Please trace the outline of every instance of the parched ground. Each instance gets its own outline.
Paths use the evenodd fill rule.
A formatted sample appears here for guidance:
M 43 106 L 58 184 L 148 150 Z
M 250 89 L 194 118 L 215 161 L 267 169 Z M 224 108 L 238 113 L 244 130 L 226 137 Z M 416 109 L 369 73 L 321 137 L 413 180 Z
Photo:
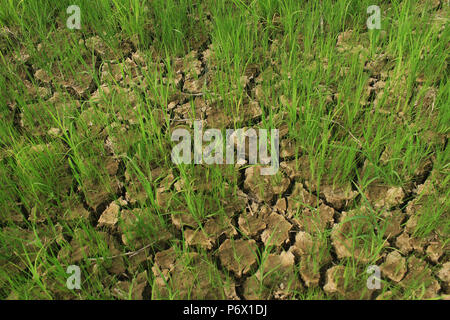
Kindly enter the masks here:
M 366 30 L 368 1 L 330 1 L 326 3 L 290 1 L 143 1 L 139 4 L 123 1 L 122 6 L 105 1 L 80 1 L 82 30 L 69 30 L 66 25 L 68 3 L 43 1 L 44 5 L 5 5 L 0 11 L 0 299 L 448 299 L 450 293 L 449 230 L 449 155 L 448 146 L 450 115 L 448 74 L 449 34 L 448 27 L 449 7 L 447 1 L 381 1 L 382 30 Z M 171 159 L 171 134 L 177 127 L 192 130 L 194 120 L 201 120 L 204 128 L 249 128 L 280 129 L 280 170 L 273 176 L 260 175 L 260 165 L 175 165 Z M 81 267 L 81 289 L 70 289 L 66 287 L 68 265 Z M 368 287 L 369 266 L 377 266 L 382 274 L 379 288 Z

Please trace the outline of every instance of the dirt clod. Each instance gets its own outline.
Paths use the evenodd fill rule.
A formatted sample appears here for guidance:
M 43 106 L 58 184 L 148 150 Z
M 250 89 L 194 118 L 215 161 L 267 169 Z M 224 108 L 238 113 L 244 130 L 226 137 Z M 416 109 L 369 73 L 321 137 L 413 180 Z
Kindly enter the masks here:
M 265 221 L 267 225 L 267 227 L 261 235 L 261 239 L 267 247 L 269 245 L 278 247 L 285 243 L 288 243 L 289 239 L 289 231 L 291 230 L 292 226 L 284 217 L 274 212 L 272 212 Z
M 113 227 L 117 224 L 120 207 L 114 202 L 112 202 L 105 210 L 100 217 L 98 221 L 98 226 L 100 227 L 102 226 Z
M 239 277 L 248 273 L 255 264 L 257 260 L 257 250 L 258 248 L 254 240 L 233 240 L 227 239 L 219 248 L 219 257 L 222 264 L 226 269 L 235 273 Z
M 395 250 L 387 255 L 385 263 L 381 267 L 382 272 L 390 279 L 398 283 L 404 276 L 407 270 L 406 267 L 406 258 L 402 257 L 400 253 Z

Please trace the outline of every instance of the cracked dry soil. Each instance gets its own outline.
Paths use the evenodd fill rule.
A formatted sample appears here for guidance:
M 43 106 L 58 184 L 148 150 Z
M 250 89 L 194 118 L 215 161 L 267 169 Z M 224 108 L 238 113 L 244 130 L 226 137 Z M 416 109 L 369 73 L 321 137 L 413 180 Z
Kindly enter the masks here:
M 24 221 L 36 223 L 41 242 L 56 253 L 57 259 L 72 264 L 87 264 L 86 273 L 101 277 L 105 290 L 118 299 L 126 298 L 131 290 L 133 299 L 163 298 L 218 299 L 297 299 L 306 288 L 316 288 L 321 295 L 351 299 L 399 298 L 399 292 L 365 289 L 365 270 L 369 264 L 379 264 L 384 282 L 403 288 L 415 281 L 423 282 L 424 299 L 450 294 L 449 247 L 445 230 L 439 228 L 425 238 L 418 237 L 414 231 L 420 217 L 420 211 L 427 198 L 442 193 L 442 173 L 433 169 L 433 158 L 428 159 L 404 187 L 387 185 L 374 181 L 364 188 L 352 180 L 338 186 L 325 176 L 318 184 L 310 166 L 308 155 L 291 141 L 285 124 L 280 126 L 280 170 L 275 176 L 260 176 L 258 166 L 218 167 L 224 178 L 223 214 L 202 216 L 189 215 L 188 203 L 175 200 L 178 193 L 215 194 L 210 188 L 211 176 L 207 177 L 201 165 L 191 170 L 193 181 L 188 182 L 177 168 L 162 167 L 153 162 L 144 174 L 155 190 L 150 200 L 148 183 L 142 180 L 130 162 L 124 162 L 124 156 L 133 156 L 130 149 L 142 139 L 139 129 L 141 121 L 138 105 L 144 103 L 152 106 L 153 121 L 165 131 L 180 126 L 192 127 L 192 119 L 201 119 L 209 128 L 229 128 L 235 123 L 260 126 L 262 122 L 262 105 L 266 98 L 261 90 L 267 74 L 275 78 L 278 70 L 262 70 L 256 65 L 248 66 L 240 84 L 246 93 L 240 114 L 227 114 L 221 107 L 224 97 L 207 94 L 219 72 L 209 39 L 183 57 L 175 58 L 170 66 L 156 56 L 148 60 L 131 41 L 122 41 L 122 52 L 112 52 L 99 36 L 82 40 L 88 64 L 80 67 L 77 79 L 50 75 L 27 60 L 27 54 L 21 55 L 23 72 L 20 76 L 28 89 L 29 104 L 26 110 L 9 101 L 10 116 L 19 132 L 40 137 L 47 142 L 29 149 L 30 154 L 48 150 L 66 154 L 58 168 L 61 193 L 72 195 L 60 206 L 66 210 L 61 212 L 50 206 L 36 206 L 22 212 L 11 212 L 8 218 L 19 224 L 21 229 L 14 230 L 7 226 L 6 217 L 2 216 L 2 232 L 16 234 L 26 245 L 31 258 L 36 256 L 40 247 L 32 241 L 33 233 Z M 96 177 L 87 175 L 76 177 L 70 159 L 75 151 L 64 140 L 72 125 L 102 146 L 82 155 L 102 173 Z M 370 77 L 361 104 L 379 103 L 391 71 L 392 56 L 382 54 L 364 65 Z M 145 74 L 150 70 L 160 71 L 160 85 L 169 89 L 167 104 L 163 106 L 148 84 Z M 2 267 L 13 272 L 26 272 L 26 264 L 18 256 L 10 262 L 2 262 Z M 49 127 L 51 117 L 38 101 L 44 101 L 61 120 L 62 127 Z M 348 30 L 337 39 L 337 50 L 345 52 L 351 34 Z M 50 286 L 57 297 L 74 298 L 55 284 Z M 350 260 L 356 261 L 354 274 L 344 276 L 345 265 Z M 372 168 L 369 159 L 362 159 L 358 169 L 362 174 Z M 89 221 L 96 235 L 76 225 L 79 220 Z M 217 202 L 205 201 L 205 212 L 217 212 Z M 448 136 L 441 138 L 432 133 L 431 140 L 440 145 L 447 145 Z M 43 282 L 51 283 L 50 271 L 40 269 Z M 107 126 L 99 126 L 95 118 L 114 118 Z M 70 236 L 63 232 L 63 223 L 72 226 L 75 232 Z M 380 156 L 382 161 L 390 161 L 389 146 Z M 50 237 L 52 225 L 59 229 L 59 238 Z M 330 90 L 329 101 L 337 101 L 339 93 Z M 395 79 L 399 86 L 405 86 L 405 79 Z M 432 89 L 424 98 L 433 101 Z M 157 216 L 152 206 L 157 206 L 162 214 Z M 146 159 L 134 158 L 135 163 L 143 163 Z M 440 205 L 446 205 L 446 198 L 440 197 Z M 88 69 L 95 70 L 96 81 Z M 363 46 L 352 49 L 364 51 Z M 91 51 L 94 59 L 87 59 Z

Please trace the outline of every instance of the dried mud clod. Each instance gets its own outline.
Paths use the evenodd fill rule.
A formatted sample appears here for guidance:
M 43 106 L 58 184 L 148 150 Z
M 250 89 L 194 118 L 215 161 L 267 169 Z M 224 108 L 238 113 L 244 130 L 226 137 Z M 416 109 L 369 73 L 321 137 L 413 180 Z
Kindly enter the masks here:
M 148 277 L 146 269 L 140 273 L 131 281 L 118 281 L 113 288 L 112 293 L 116 298 L 123 300 L 128 300 L 131 294 L 131 299 L 136 300 L 144 300 L 144 292 L 148 286 Z
M 384 208 L 389 210 L 390 209 L 401 204 L 404 200 L 405 194 L 401 187 L 391 187 L 379 185 L 370 185 L 366 190 L 365 195 L 370 203 L 372 204 L 375 209 L 379 209 Z
M 93 262 L 98 265 L 102 265 L 106 270 L 112 274 L 119 275 L 125 272 L 126 268 L 122 253 L 122 249 L 119 243 L 112 235 L 102 231 L 97 232 L 96 242 L 97 246 L 92 246 L 89 239 L 91 235 L 82 229 L 76 229 L 73 237 L 68 246 L 62 247 L 58 254 L 58 259 L 69 262 L 71 264 L 78 264 L 84 262 Z
M 292 224 L 285 219 L 282 215 L 273 212 L 265 219 L 267 227 L 262 233 L 261 238 L 262 242 L 267 246 L 274 246 L 278 248 L 282 247 L 285 244 L 289 243 L 290 239 L 289 233 L 292 228 Z
M 173 248 L 159 252 L 155 256 L 155 262 L 152 269 L 155 279 L 152 288 L 152 296 L 160 298 L 165 298 L 174 297 L 180 299 L 238 299 L 235 289 L 234 282 L 223 275 L 208 258 L 192 252 L 178 254 Z
M 389 253 L 386 258 L 384 264 L 380 267 L 383 274 L 393 281 L 398 282 L 403 278 L 406 273 L 407 269 L 406 264 L 406 260 L 398 251 L 394 251 Z
M 332 296 L 339 295 L 348 299 L 370 299 L 372 294 L 373 290 L 367 289 L 365 281 L 362 281 L 351 276 L 346 275 L 346 267 L 339 265 L 341 266 L 334 266 L 326 271 L 326 282 L 323 288 L 327 294 Z M 352 283 L 350 286 L 350 281 Z M 359 285 L 359 290 L 357 289 Z
M 222 266 L 228 270 L 232 272 L 238 277 L 247 274 L 253 267 L 257 261 L 258 247 L 255 240 L 244 240 L 242 239 L 234 240 L 226 239 L 219 248 L 219 253 L 218 253 Z
M 252 195 L 259 201 L 262 202 L 271 203 L 275 196 L 283 194 L 288 188 L 290 184 L 290 180 L 284 174 L 279 171 L 276 175 L 260 175 L 261 167 L 257 166 L 253 166 L 246 169 L 245 172 L 244 190 L 248 191 Z
M 259 212 L 255 214 L 246 213 L 239 215 L 238 220 L 239 227 L 240 231 L 248 237 L 255 237 L 259 235 L 266 227 L 267 225 L 264 218 L 260 212 Z
M 174 237 L 174 230 L 167 221 L 165 221 L 163 217 L 158 216 L 155 210 L 136 208 L 131 210 L 123 210 L 120 212 L 119 231 L 121 235 L 122 242 L 129 247 L 138 249 L 143 247 L 152 246 L 155 248 L 162 248 L 168 241 Z
M 323 195 L 326 200 L 332 207 L 338 210 L 341 210 L 348 206 L 355 198 L 358 194 L 358 192 L 352 190 L 350 182 L 344 187 L 336 187 L 328 185 L 321 186 L 320 194 Z
M 402 232 L 402 224 L 404 220 L 405 214 L 400 210 L 395 210 L 391 211 L 383 211 L 380 226 L 377 227 L 377 232 L 383 234 L 383 236 L 389 240 L 394 238 Z
M 295 269 L 295 263 L 293 253 L 283 251 L 279 254 L 270 254 L 264 258 L 256 273 L 245 280 L 243 287 L 243 295 L 245 299 L 289 299 L 302 290 L 302 285 L 298 278 Z
M 404 278 L 399 283 L 404 289 L 410 288 L 413 283 L 419 280 L 423 285 L 424 290 L 416 289 L 411 292 L 411 296 L 420 299 L 429 299 L 437 297 L 437 295 L 441 287 L 439 283 L 433 276 L 430 268 L 428 268 L 426 262 L 414 256 L 410 256 L 408 259 L 408 272 Z
M 219 240 L 223 235 L 229 238 L 237 235 L 238 233 L 233 224 L 231 218 L 222 216 L 218 216 L 211 218 L 207 219 L 203 224 L 203 228 L 192 229 L 188 229 L 184 230 L 184 234 L 185 240 L 187 245 L 192 246 L 197 246 L 209 250 L 216 245 Z
M 445 262 L 442 267 L 437 274 L 438 278 L 443 282 L 443 284 L 446 294 L 450 294 L 450 262 Z
M 320 204 L 319 208 L 305 208 L 291 220 L 301 228 L 301 229 L 311 233 L 311 234 L 322 233 L 333 226 L 334 220 L 335 210 L 332 208 L 324 204 Z
M 342 259 L 352 257 L 361 263 L 365 263 L 369 262 L 376 250 L 372 245 L 373 239 L 370 235 L 374 233 L 375 228 L 368 218 L 366 209 L 360 207 L 360 209 L 342 213 L 339 223 L 335 224 L 331 232 L 331 239 L 338 258 Z
M 288 207 L 287 208 L 287 213 L 289 217 L 295 216 L 300 212 L 305 209 L 311 208 L 316 206 L 321 203 L 321 200 L 316 196 L 306 190 L 301 182 L 296 182 L 293 189 L 292 193 L 287 198 Z
M 332 261 L 332 257 L 329 252 L 328 248 L 327 239 L 323 237 L 313 237 L 308 233 L 300 230 L 295 237 L 295 243 L 288 249 L 300 260 L 299 267 L 300 267 L 299 271 L 302 279 L 307 287 L 317 287 L 321 279 L 321 269 Z
M 433 241 L 427 246 L 426 253 L 427 257 L 434 263 L 438 263 L 439 259 L 444 255 L 444 252 L 448 252 L 448 246 L 446 247 L 441 243 L 438 241 Z

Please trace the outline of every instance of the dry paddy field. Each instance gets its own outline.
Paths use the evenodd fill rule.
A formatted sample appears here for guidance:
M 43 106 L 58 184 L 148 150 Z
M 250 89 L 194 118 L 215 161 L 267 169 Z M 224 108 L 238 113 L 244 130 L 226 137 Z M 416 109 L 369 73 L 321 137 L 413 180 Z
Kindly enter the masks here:
M 450 124 L 449 82 L 449 1 L 421 1 L 175 0 L 29 0 L 1 0 L 0 19 L 0 299 L 448 299 L 450 294 L 450 155 L 448 143 Z M 278 166 L 274 174 L 262 175 L 263 163 L 251 161 L 252 150 L 245 144 L 244 161 L 225 162 L 175 163 L 171 156 L 176 145 L 174 129 L 194 132 L 195 122 L 225 135 L 226 129 L 256 130 L 260 144 L 266 140 L 258 129 L 279 130 Z M 199 152 L 189 144 L 188 154 Z

